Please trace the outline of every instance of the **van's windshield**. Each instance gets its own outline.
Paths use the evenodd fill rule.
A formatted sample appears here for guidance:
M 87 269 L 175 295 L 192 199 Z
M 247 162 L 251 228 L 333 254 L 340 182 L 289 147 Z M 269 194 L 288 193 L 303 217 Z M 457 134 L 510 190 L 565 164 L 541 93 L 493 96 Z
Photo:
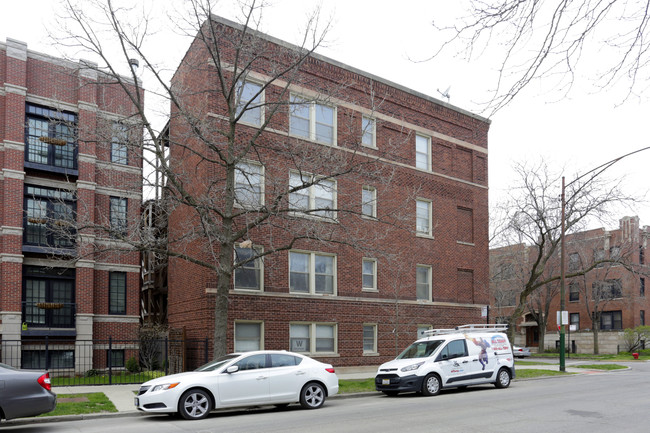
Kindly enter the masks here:
M 429 341 L 418 341 L 412 344 L 403 351 L 396 359 L 401 359 L 422 358 L 431 356 L 436 349 L 441 345 L 444 340 L 431 340 Z

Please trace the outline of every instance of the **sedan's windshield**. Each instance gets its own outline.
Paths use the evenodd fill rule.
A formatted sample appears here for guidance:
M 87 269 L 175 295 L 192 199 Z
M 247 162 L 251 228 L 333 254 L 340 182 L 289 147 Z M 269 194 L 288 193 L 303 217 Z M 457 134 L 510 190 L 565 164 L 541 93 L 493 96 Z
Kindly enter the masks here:
M 212 361 L 197 368 L 195 371 L 213 371 L 219 368 L 231 360 L 242 355 L 240 354 L 229 354 Z
M 431 340 L 429 341 L 418 341 L 412 344 L 403 351 L 396 359 L 401 359 L 422 358 L 431 356 L 436 349 L 441 345 L 444 340 Z

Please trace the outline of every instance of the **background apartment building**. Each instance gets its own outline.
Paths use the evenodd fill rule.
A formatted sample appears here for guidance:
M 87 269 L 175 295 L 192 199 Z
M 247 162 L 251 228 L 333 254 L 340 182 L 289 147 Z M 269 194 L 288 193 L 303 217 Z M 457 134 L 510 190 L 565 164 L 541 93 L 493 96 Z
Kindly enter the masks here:
M 424 329 L 485 322 L 481 309 L 488 303 L 488 214 L 487 135 L 490 121 L 439 100 L 311 52 L 292 74 L 278 75 L 284 60 L 297 58 L 304 50 L 248 28 L 244 38 L 239 25 L 214 16 L 206 39 L 219 46 L 220 58 L 197 36 L 172 79 L 172 89 L 179 89 L 179 104 L 173 106 L 169 129 L 170 163 L 176 170 L 174 182 L 201 199 L 202 215 L 188 199 L 170 209 L 169 240 L 188 239 L 181 251 L 197 262 L 171 257 L 168 278 L 168 323 L 172 329 L 183 329 L 188 339 L 213 336 L 219 273 L 196 263 L 213 262 L 223 254 L 245 264 L 234 271 L 227 292 L 227 350 L 280 349 L 299 351 L 339 366 L 378 364 L 395 356 Z M 222 251 L 207 239 L 211 234 L 193 237 L 192 232 L 208 224 L 209 211 L 219 208 L 218 229 L 241 234 L 232 251 Z M 229 112 L 227 83 L 235 83 L 238 112 Z M 229 187 L 235 191 L 234 206 L 224 202 Z M 241 114 L 235 130 L 228 129 L 230 118 Z M 228 137 L 233 130 L 236 146 L 228 148 Z M 220 81 L 214 62 L 218 62 L 225 81 Z M 229 177 L 229 165 L 237 165 L 233 176 Z M 239 51 L 243 43 L 255 49 Z M 217 131 L 226 131 L 219 142 Z M 260 224 L 249 224 L 258 217 Z
M 594 353 L 593 330 L 597 327 L 600 353 L 614 353 L 618 350 L 625 350 L 621 334 L 624 329 L 646 324 L 645 314 L 650 308 L 650 301 L 645 294 L 645 284 L 650 269 L 645 259 L 649 232 L 648 226 L 639 227 L 639 217 L 622 217 L 618 229 L 608 230 L 601 228 L 566 235 L 566 264 L 565 307 L 569 314 L 570 327 L 567 327 L 567 348 L 577 353 Z M 491 296 L 491 312 L 499 320 L 513 311 L 523 284 L 523 279 L 529 277 L 529 259 L 535 255 L 528 252 L 531 247 L 520 244 L 490 250 Z M 533 347 L 543 345 L 547 349 L 554 349 L 559 341 L 556 314 L 560 309 L 560 291 L 559 280 L 540 288 L 529 300 L 529 308 L 517 324 L 516 343 Z M 547 272 L 544 278 L 560 275 L 559 254 L 547 266 Z M 548 315 L 544 341 L 540 340 L 539 326 L 535 318 L 536 314 Z M 585 275 L 575 276 L 583 270 L 589 270 Z
M 127 144 L 142 137 L 131 124 L 132 106 L 118 85 L 97 71 L 96 65 L 84 61 L 72 62 L 28 50 L 25 43 L 7 38 L 6 43 L 0 43 L 0 208 L 0 326 L 2 362 L 25 368 L 58 368 L 83 373 L 85 369 L 107 366 L 107 339 L 133 339 L 139 323 L 140 264 L 138 252 L 111 253 L 109 248 L 138 216 L 140 211 L 142 162 L 140 152 Z M 115 346 L 111 354 L 113 367 L 124 366 L 125 357 L 132 356 L 126 348 Z M 94 350 L 83 350 L 81 342 L 97 341 Z

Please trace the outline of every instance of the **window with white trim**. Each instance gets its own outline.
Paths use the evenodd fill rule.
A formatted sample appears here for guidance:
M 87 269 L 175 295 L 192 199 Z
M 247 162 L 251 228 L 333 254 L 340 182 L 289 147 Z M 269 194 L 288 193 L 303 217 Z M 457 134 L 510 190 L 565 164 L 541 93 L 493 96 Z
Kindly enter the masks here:
M 289 194 L 289 204 L 290 208 L 304 212 L 308 214 L 326 218 L 335 218 L 336 198 L 336 181 L 319 178 L 310 174 L 291 172 L 289 182 L 290 189 L 299 188 Z M 301 188 L 300 187 L 304 185 L 309 185 Z
M 235 325 L 234 352 L 242 352 L 258 350 L 263 350 L 263 322 L 256 322 L 236 321 Z
M 423 265 L 417 265 L 416 270 L 416 296 L 418 300 L 422 300 L 431 301 L 432 297 L 431 289 L 432 283 L 431 270 L 431 266 Z
M 262 124 L 263 114 L 262 108 L 263 98 L 262 85 L 260 84 L 249 81 L 241 81 L 237 83 L 236 90 L 236 97 L 237 103 L 236 114 L 239 115 L 241 114 L 240 121 L 258 126 Z
M 416 228 L 417 234 L 429 236 L 432 236 L 432 202 L 427 200 L 417 199 L 416 202 Z
M 419 339 L 428 336 L 428 334 L 425 334 L 425 330 L 426 331 L 433 329 L 433 326 L 431 325 L 418 325 L 417 330 L 417 338 Z
M 336 256 L 332 255 L 316 253 L 291 251 L 289 254 L 289 267 L 290 279 L 289 284 L 291 293 L 319 294 L 336 295 Z
M 376 124 L 375 119 L 366 116 L 362 116 L 362 137 L 361 144 L 365 146 L 370 147 L 376 148 Z
M 294 352 L 318 354 L 319 353 L 337 353 L 337 328 L 336 324 L 309 323 L 296 323 L 290 325 L 290 350 Z
M 363 324 L 363 353 L 366 354 L 372 353 L 373 354 L 377 353 L 377 324 Z
M 248 162 L 240 162 L 236 165 L 235 172 L 235 204 L 247 208 L 259 208 L 264 202 L 263 166 L 259 164 Z
M 431 139 L 428 137 L 420 135 L 416 135 L 416 168 L 423 169 L 429 171 L 431 170 Z
M 263 262 L 261 258 L 250 259 L 259 253 L 256 248 L 246 248 L 239 246 L 235 246 L 235 264 L 243 263 L 238 267 L 234 269 L 234 288 L 237 290 L 252 290 L 261 291 L 263 288 Z
M 367 217 L 376 218 L 376 189 L 367 185 L 362 188 L 362 215 Z
M 330 144 L 336 144 L 336 109 L 330 106 L 312 101 L 296 95 L 291 95 L 290 118 L 290 134 L 296 136 L 323 143 Z
M 365 258 L 362 261 L 362 290 L 377 290 L 377 286 L 376 281 L 377 277 L 376 272 L 377 267 L 377 263 L 375 259 Z

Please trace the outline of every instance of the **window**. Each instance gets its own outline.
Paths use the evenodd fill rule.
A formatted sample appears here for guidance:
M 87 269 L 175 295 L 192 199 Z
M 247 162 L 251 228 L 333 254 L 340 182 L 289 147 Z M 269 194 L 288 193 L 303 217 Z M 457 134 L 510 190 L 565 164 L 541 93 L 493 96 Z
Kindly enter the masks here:
M 376 279 L 376 269 L 377 263 L 375 259 L 368 259 L 364 258 L 362 262 L 362 290 L 377 290 Z
M 321 217 L 333 219 L 335 217 L 336 199 L 336 182 L 332 180 L 319 179 L 311 175 L 295 173 L 290 173 L 290 189 L 300 188 L 289 194 L 289 206 L 293 209 Z
M 613 330 L 622 329 L 622 310 L 617 311 L 601 312 L 601 330 Z
M 639 246 L 639 263 L 641 264 L 645 264 L 645 259 L 644 248 L 643 246 Z
M 41 370 L 48 369 L 75 368 L 74 357 L 74 350 L 31 350 L 21 349 L 21 367 L 24 369 L 37 369 Z
M 336 263 L 335 256 L 315 253 L 289 252 L 290 288 L 291 293 L 327 294 L 332 295 L 336 293 Z
M 111 162 L 115 163 L 124 164 L 128 164 L 127 156 L 128 132 L 126 127 L 127 126 L 117 122 L 112 123 L 111 157 Z
M 457 210 L 457 241 L 464 243 L 473 244 L 473 210 L 468 208 L 458 207 Z
M 570 253 L 569 256 L 568 270 L 571 272 L 577 271 L 580 267 L 580 257 L 578 253 Z
M 295 95 L 291 95 L 290 128 L 290 134 L 327 144 L 335 144 L 335 108 L 305 99 Z
M 127 198 L 110 197 L 110 225 L 111 231 L 115 233 L 121 235 L 126 235 L 127 227 Z
M 644 310 L 640 310 L 640 324 L 641 326 L 645 326 L 645 312 Z
M 248 81 L 241 82 L 240 80 L 236 88 L 237 96 L 236 94 L 237 102 L 236 114 L 241 116 L 240 121 L 259 126 L 262 122 L 263 117 L 262 106 L 263 100 L 262 85 Z
M 336 335 L 337 333 L 335 324 L 319 324 L 314 323 L 310 324 L 290 324 L 290 350 L 295 352 L 308 353 L 336 353 L 337 347 Z
M 263 348 L 262 340 L 263 330 L 263 324 L 260 322 L 235 322 L 235 336 L 234 347 L 235 352 L 242 352 L 258 350 L 262 350 Z
M 621 251 L 620 246 L 612 246 L 609 251 L 610 253 L 610 259 L 613 260 L 620 260 L 621 256 Z
M 416 135 L 416 168 L 427 170 L 431 170 L 431 160 L 430 156 L 431 152 L 431 141 L 429 137 L 422 136 L 420 135 Z
M 75 194 L 70 191 L 59 190 L 37 186 L 25 185 L 25 198 L 24 243 L 30 245 L 59 248 L 70 248 L 74 246 L 76 234 L 75 225 Z
M 570 320 L 569 324 L 571 325 L 575 325 L 575 329 L 576 331 L 580 329 L 580 318 L 579 313 L 570 313 Z
M 264 204 L 263 187 L 263 168 L 260 164 L 240 162 L 235 169 L 235 204 L 244 207 L 253 208 L 257 208 Z
M 362 215 L 367 217 L 376 218 L 376 189 L 365 185 L 362 189 Z
M 605 250 L 600 249 L 594 251 L 594 262 L 598 263 L 597 266 L 597 267 L 601 267 L 604 265 L 601 263 L 599 263 L 597 262 L 601 262 L 605 260 Z
M 241 371 L 249 370 L 253 370 L 267 368 L 266 361 L 266 354 L 255 354 L 257 355 L 252 355 L 244 358 L 232 365 L 238 366 Z
M 125 368 L 125 354 L 123 349 L 113 349 L 107 352 L 107 366 L 115 368 Z
M 610 300 L 622 297 L 622 283 L 620 279 L 610 279 L 603 281 L 596 281 L 592 283 L 592 293 L 594 301 L 603 301 Z
M 423 338 L 427 336 L 429 335 L 425 332 L 434 328 L 433 327 L 432 325 L 418 325 L 417 332 L 417 339 Z
M 431 266 L 419 265 L 416 268 L 416 298 L 419 300 L 432 301 L 431 284 Z
M 126 314 L 126 272 L 109 272 L 109 314 Z
M 466 345 L 465 340 L 455 340 L 449 342 L 441 351 L 436 360 L 452 359 L 467 356 L 468 354 Z
M 234 269 L 234 289 L 256 290 L 259 291 L 263 289 L 263 263 L 261 258 L 250 259 L 261 252 L 251 248 L 244 248 L 238 245 L 235 249 L 235 264 L 243 263 Z
M 571 302 L 575 302 L 579 301 L 580 291 L 580 286 L 578 282 L 574 281 L 571 281 L 569 285 L 569 301 Z
M 421 235 L 432 236 L 432 205 L 431 201 L 420 199 L 416 199 L 416 232 Z
M 77 120 L 76 114 L 51 109 L 32 104 L 26 104 L 26 142 L 25 156 L 26 166 L 36 165 L 53 167 L 55 171 L 64 172 L 68 169 L 77 170 L 76 128 Z
M 273 368 L 289 366 L 300 365 L 303 359 L 297 356 L 286 354 L 270 354 L 271 361 L 271 365 Z
M 640 297 L 645 297 L 645 279 L 646 278 L 642 277 L 640 279 L 640 294 L 639 292 Z
M 363 353 L 377 353 L 377 324 L 363 324 Z
M 23 304 L 22 321 L 31 327 L 75 328 L 75 302 L 74 298 L 75 270 L 66 268 L 49 268 L 33 266 L 23 266 Z
M 370 147 L 376 147 L 376 124 L 375 120 L 369 117 L 363 116 L 362 121 L 362 145 Z

